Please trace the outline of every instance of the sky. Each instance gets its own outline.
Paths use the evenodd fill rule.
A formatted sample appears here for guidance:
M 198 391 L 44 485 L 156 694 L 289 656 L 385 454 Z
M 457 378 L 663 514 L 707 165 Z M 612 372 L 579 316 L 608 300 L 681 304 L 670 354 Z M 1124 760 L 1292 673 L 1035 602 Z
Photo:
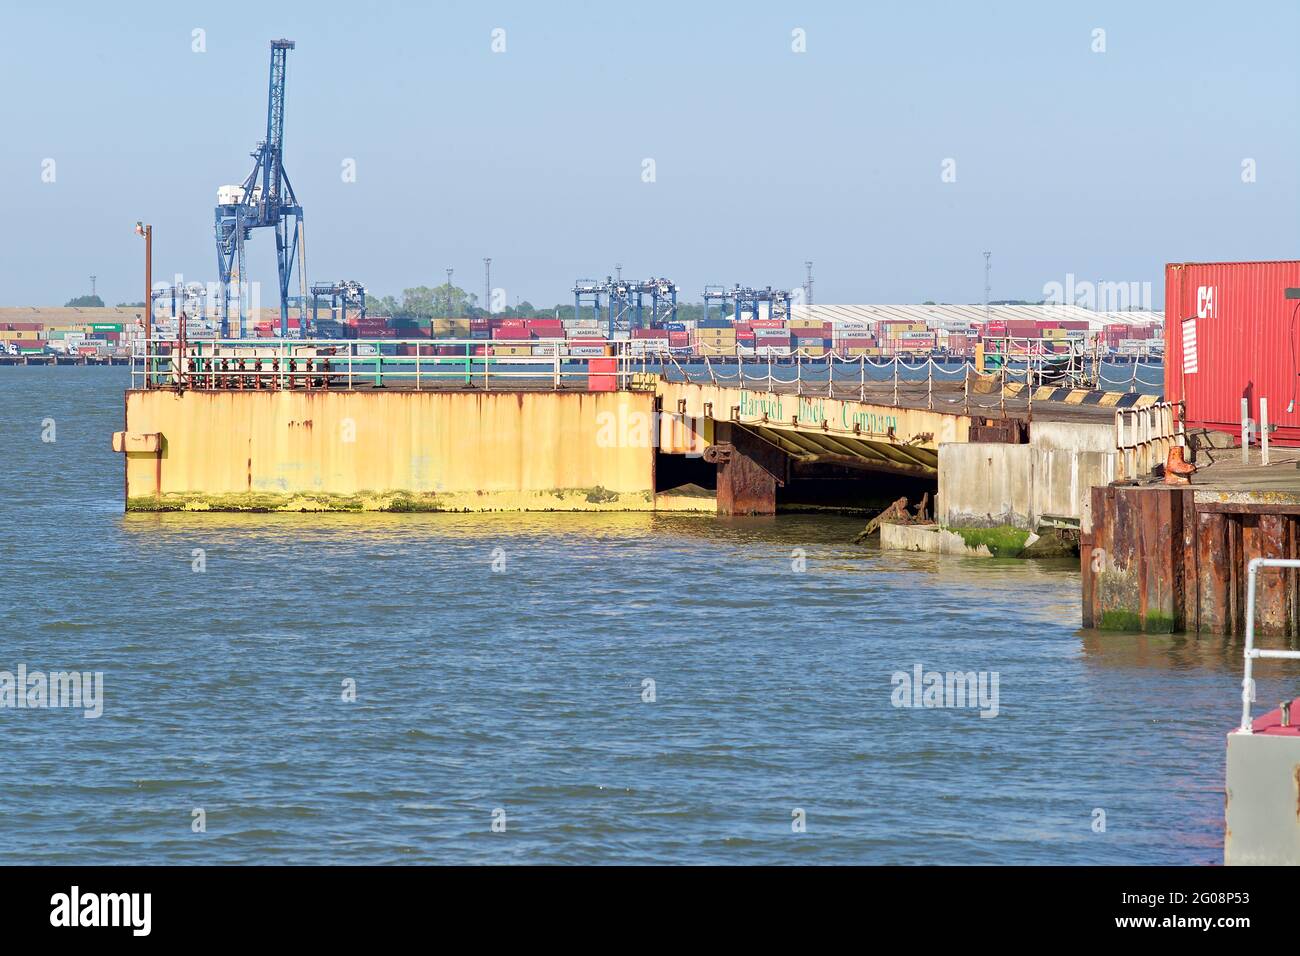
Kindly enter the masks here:
M 1038 300 L 1049 282 L 1150 282 L 1153 308 L 1162 308 L 1164 262 L 1298 258 L 1300 247 L 1300 5 L 1293 1 L 1120 3 L 616 2 L 118 3 L 6 1 L 0 13 L 0 131 L 0 305 L 57 305 L 96 286 L 107 304 L 141 299 L 143 246 L 132 230 L 137 218 L 154 224 L 154 276 L 214 281 L 213 209 L 218 185 L 243 181 L 265 128 L 269 40 L 295 39 L 287 67 L 285 166 L 305 211 L 308 280 L 359 279 L 374 296 L 446 279 L 482 296 L 484 256 L 508 302 L 571 303 L 575 278 L 668 276 L 694 302 L 705 285 L 799 286 L 812 259 L 816 303 L 982 302 L 985 251 L 992 251 L 991 298 Z M 249 276 L 275 290 L 274 236 L 260 229 L 249 242 Z

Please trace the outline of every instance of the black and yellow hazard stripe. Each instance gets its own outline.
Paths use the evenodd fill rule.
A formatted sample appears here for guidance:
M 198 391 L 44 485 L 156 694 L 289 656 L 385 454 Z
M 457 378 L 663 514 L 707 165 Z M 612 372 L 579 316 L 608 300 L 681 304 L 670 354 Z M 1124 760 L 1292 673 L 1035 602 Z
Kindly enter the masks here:
M 1037 386 L 1032 389 L 1031 400 L 1035 402 L 1056 402 L 1075 405 L 1094 405 L 1117 408 L 1146 407 L 1161 401 L 1162 395 L 1145 395 L 1133 392 L 1119 392 L 1047 386 Z M 1006 397 L 1024 396 L 1028 389 L 1026 383 L 1012 383 L 1005 384 L 1004 393 Z

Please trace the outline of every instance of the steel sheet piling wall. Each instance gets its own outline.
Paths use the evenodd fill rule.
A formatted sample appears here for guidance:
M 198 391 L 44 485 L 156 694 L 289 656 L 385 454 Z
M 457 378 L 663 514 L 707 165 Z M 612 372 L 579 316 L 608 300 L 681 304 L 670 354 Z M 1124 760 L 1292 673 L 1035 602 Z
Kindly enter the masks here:
M 1195 487 L 1127 487 L 1113 486 L 1092 488 L 1093 528 L 1081 538 L 1083 625 L 1114 630 L 1240 634 L 1244 632 L 1246 578 L 1245 569 L 1253 557 L 1300 557 L 1300 504 L 1241 504 L 1198 500 Z M 1258 634 L 1300 636 L 1300 575 L 1292 570 L 1262 572 L 1257 583 L 1256 629 Z
M 1270 420 L 1277 428 L 1270 437 L 1275 444 L 1300 445 L 1300 317 L 1292 324 L 1299 301 L 1284 298 L 1287 287 L 1300 287 L 1300 260 L 1262 262 L 1174 263 L 1166 265 L 1165 398 L 1172 402 L 1185 400 L 1187 428 L 1208 428 L 1241 435 L 1241 399 L 1247 399 L 1250 417 L 1259 422 L 1259 399 L 1267 399 Z M 1287 410 L 1294 398 L 1295 408 Z

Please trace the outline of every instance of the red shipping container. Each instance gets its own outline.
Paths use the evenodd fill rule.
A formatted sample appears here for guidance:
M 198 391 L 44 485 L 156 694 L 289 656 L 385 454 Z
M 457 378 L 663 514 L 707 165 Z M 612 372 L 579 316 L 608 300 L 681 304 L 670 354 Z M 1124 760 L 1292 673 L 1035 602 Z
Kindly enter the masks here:
M 1277 426 L 1269 441 L 1284 445 L 1300 445 L 1300 329 L 1297 325 L 1300 299 L 1286 299 L 1286 288 L 1300 288 L 1300 260 L 1262 262 L 1174 263 L 1166 265 L 1165 336 L 1165 399 L 1186 402 L 1185 418 L 1188 428 L 1209 428 L 1240 436 L 1243 397 L 1250 417 L 1260 422 L 1259 399 L 1266 399 L 1270 424 Z
M 815 339 L 820 340 L 827 337 L 826 331 L 820 328 L 793 328 L 789 331 L 793 337 L 800 339 Z
M 517 328 L 504 327 L 493 330 L 493 339 L 498 340 L 529 340 L 533 337 L 531 331 L 525 328 Z
M 669 333 L 669 345 L 674 348 L 687 347 L 689 344 L 689 333 L 684 331 L 673 331 Z
M 493 319 L 491 325 L 493 329 L 523 329 L 527 327 L 527 320 L 521 319 Z
M 756 330 L 763 329 L 784 329 L 786 324 L 784 320 L 777 320 L 768 319 L 764 320 L 753 320 L 748 323 L 749 327 Z

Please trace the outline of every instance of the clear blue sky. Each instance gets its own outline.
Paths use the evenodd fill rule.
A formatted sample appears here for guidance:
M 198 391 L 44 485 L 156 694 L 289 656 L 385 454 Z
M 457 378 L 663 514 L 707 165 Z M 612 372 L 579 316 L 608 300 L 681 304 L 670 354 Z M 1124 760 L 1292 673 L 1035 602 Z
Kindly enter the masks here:
M 142 244 L 130 232 L 137 217 L 155 223 L 155 275 L 214 279 L 212 213 L 217 185 L 242 181 L 264 126 L 269 39 L 296 39 L 288 64 L 286 166 L 306 212 L 309 280 L 360 278 L 375 295 L 443 281 L 450 265 L 458 285 L 482 293 L 482 256 L 493 256 L 493 284 L 538 306 L 570 301 L 572 279 L 610 274 L 671 276 L 692 302 L 706 283 L 796 286 L 814 259 L 817 302 L 981 301 L 984 249 L 994 251 L 993 298 L 1039 298 L 1044 284 L 1066 278 L 1151 283 L 1162 306 L 1162 263 L 1173 260 L 1287 258 L 1300 256 L 1300 5 L 1291 0 L 1234 3 L 609 3 L 64 3 L 61 11 L 27 0 L 0 11 L 5 144 L 0 153 L 0 304 L 57 304 L 88 290 L 91 272 L 107 302 L 140 299 Z M 273 236 L 254 233 L 249 271 L 274 290 Z M 491 52 L 491 30 L 506 29 L 506 53 Z M 791 52 L 793 29 L 806 30 L 807 53 Z M 655 159 L 657 182 L 642 183 L 642 159 Z M 944 159 L 956 159 L 956 183 L 940 181 Z M 191 52 L 193 29 L 206 30 L 206 53 Z M 1257 182 L 1242 183 L 1244 158 L 1256 160 Z M 1092 53 L 1094 28 L 1106 30 L 1106 53 Z M 356 160 L 357 182 L 341 181 L 342 162 Z M 56 182 L 41 182 L 42 161 L 53 158 Z

